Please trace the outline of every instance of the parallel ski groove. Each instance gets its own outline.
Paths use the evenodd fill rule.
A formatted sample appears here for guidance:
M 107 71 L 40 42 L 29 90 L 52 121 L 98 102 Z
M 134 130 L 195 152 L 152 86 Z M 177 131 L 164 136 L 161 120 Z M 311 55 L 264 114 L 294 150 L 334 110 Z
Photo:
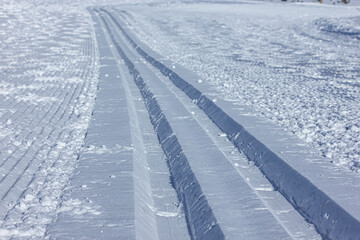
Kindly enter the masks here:
M 134 49 L 152 65 L 156 68 L 160 70 L 163 75 L 167 77 L 195 103 L 227 136 L 232 143 L 251 160 L 255 163 L 277 190 L 310 222 L 314 224 L 317 229 L 324 237 L 334 239 L 345 236 L 350 239 L 360 235 L 360 223 L 333 200 L 327 194 L 323 192 L 314 185 L 306 178 L 299 173 L 244 129 L 244 127 L 234 120 L 212 101 L 181 77 L 174 71 L 152 57 L 141 48 L 127 33 L 114 17 L 106 9 L 100 9 L 110 17 Z M 259 148 L 264 149 L 261 154 L 256 152 Z M 331 217 L 323 219 L 324 214 L 330 215 Z M 308 201 L 316 197 L 317 201 Z M 312 189 L 311 191 L 305 189 Z
M 192 171 L 179 143 L 171 128 L 156 99 L 153 94 L 144 81 L 139 72 L 122 50 L 117 41 L 104 17 L 100 16 L 119 54 L 124 60 L 128 68 L 129 72 L 133 77 L 135 83 L 139 89 L 145 103 L 152 124 L 157 135 L 161 146 L 167 158 L 167 162 L 171 176 L 173 185 L 178 195 L 179 200 L 183 203 L 190 236 L 193 239 L 224 239 L 224 235 L 205 197 L 202 193 L 201 187 Z M 200 206 L 197 205 L 201 202 Z

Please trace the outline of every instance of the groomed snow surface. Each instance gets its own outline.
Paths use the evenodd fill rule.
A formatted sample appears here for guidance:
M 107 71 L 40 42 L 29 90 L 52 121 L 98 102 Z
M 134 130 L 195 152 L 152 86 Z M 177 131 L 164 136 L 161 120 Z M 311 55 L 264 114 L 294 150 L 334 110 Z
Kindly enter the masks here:
M 25 1 L 1 1 L 0 6 L 0 196 L 0 239 L 40 239 L 45 236 L 47 225 L 53 221 L 57 214 L 64 211 L 86 211 L 81 201 L 74 199 L 62 203 L 61 197 L 77 164 L 93 109 L 98 78 L 98 63 L 96 45 L 90 17 L 87 13 L 67 6 L 42 3 L 36 4 Z
M 299 3 L 275 1 L 199 1 L 140 2 L 88 1 L 21 1 L 3 0 L 0 7 L 0 239 L 267 239 L 354 239 L 359 236 L 360 216 L 360 138 L 360 66 L 360 4 L 354 0 L 348 6 L 327 0 L 323 5 L 310 0 Z

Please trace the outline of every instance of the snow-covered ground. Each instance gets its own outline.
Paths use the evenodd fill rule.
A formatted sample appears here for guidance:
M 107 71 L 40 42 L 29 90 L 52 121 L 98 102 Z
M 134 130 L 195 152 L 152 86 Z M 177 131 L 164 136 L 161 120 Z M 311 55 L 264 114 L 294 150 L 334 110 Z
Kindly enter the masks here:
M 360 1 L 353 0 L 350 5 L 334 4 L 328 0 L 323 5 L 311 0 L 298 3 L 275 1 L 177 1 L 146 3 L 151 1 L 123 1 L 124 5 L 114 0 L 32 0 L 1 0 L 0 8 L 0 239 L 36 239 L 111 238 L 182 239 L 205 235 L 262 239 L 266 236 L 318 239 L 317 227 L 304 220 L 306 206 L 301 206 L 274 183 L 277 179 L 269 180 L 231 141 L 184 93 L 174 87 L 167 77 L 144 60 L 125 39 L 114 20 L 103 12 L 95 17 L 90 15 L 86 6 L 117 4 L 117 8 L 109 8 L 127 29 L 150 48 L 166 58 L 157 60 L 179 64 L 195 72 L 201 79 L 185 79 L 200 85 L 198 89 L 214 88 L 219 95 L 212 95 L 212 101 L 222 106 L 224 100 L 238 106 L 247 105 L 256 119 L 261 133 L 272 121 L 271 136 L 288 136 L 274 133 L 278 126 L 299 137 L 320 152 L 318 157 L 304 159 L 304 164 L 295 157 L 294 166 L 306 173 L 314 185 L 344 206 L 345 218 L 355 216 L 352 227 L 358 224 L 358 204 L 350 200 L 358 198 L 357 177 L 360 170 L 360 60 Z M 326 186 L 327 180 L 319 169 L 305 169 L 315 162 L 334 172 L 329 180 L 342 186 L 341 192 Z M 338 209 L 316 200 L 324 196 L 317 193 L 303 201 L 321 205 L 318 212 Z M 127 67 L 114 46 L 118 42 L 129 57 Z M 146 84 L 139 83 L 131 70 L 131 64 L 140 70 Z M 328 222 L 339 215 L 321 212 L 318 220 Z M 153 99 L 147 90 L 147 84 L 160 106 L 146 109 Z M 162 131 L 155 121 L 168 118 L 168 128 Z M 296 153 L 305 153 L 300 142 Z M 149 115 L 160 114 L 150 122 Z M 342 176 L 344 169 L 353 171 Z M 245 107 L 240 112 L 246 119 Z M 229 108 L 232 117 L 238 114 Z M 287 153 L 275 151 L 281 157 Z M 187 70 L 178 70 L 186 76 Z M 253 154 L 262 157 L 264 152 Z M 284 140 L 274 139 L 275 144 Z M 168 137 L 166 131 L 173 131 Z M 259 231 L 259 224 L 265 227 Z
M 333 159 L 335 164 L 345 166 L 357 172 L 360 166 L 360 66 L 360 9 L 356 0 L 350 5 L 339 4 L 335 5 L 314 3 L 310 1 L 303 3 L 291 3 L 248 1 L 236 1 L 238 4 L 174 4 L 153 5 L 141 8 L 136 7 L 126 19 L 139 38 L 162 55 L 196 72 L 203 80 L 216 85 L 227 98 L 249 106 L 257 110 L 259 115 L 272 121 L 298 136 L 315 148 L 320 150 L 320 154 Z

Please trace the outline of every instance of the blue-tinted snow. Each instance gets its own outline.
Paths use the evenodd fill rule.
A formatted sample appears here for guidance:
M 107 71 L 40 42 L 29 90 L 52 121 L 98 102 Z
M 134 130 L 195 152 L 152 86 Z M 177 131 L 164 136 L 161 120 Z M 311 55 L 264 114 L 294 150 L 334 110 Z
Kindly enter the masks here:
M 98 75 L 96 44 L 92 27 L 89 23 L 91 19 L 86 11 L 81 11 L 69 5 L 60 5 L 37 1 L 5 1 L 0 2 L 0 200 L 0 239 L 7 239 L 41 239 L 45 236 L 47 225 L 53 221 L 58 212 L 60 204 L 70 206 L 77 210 L 97 214 L 97 210 L 77 199 L 67 202 L 60 201 L 63 191 L 73 173 L 78 161 L 78 155 L 81 151 L 96 95 L 96 87 Z
M 335 6 L 329 5 L 321 6 L 317 3 L 300 4 L 249 2 L 242 2 L 241 4 L 213 5 L 154 4 L 126 12 L 122 16 L 142 40 L 160 53 L 198 73 L 202 78 L 198 82 L 205 81 L 217 86 L 230 100 L 245 104 L 258 111 L 258 115 L 263 116 L 286 128 L 319 149 L 324 156 L 332 157 L 334 162 L 357 171 L 359 163 L 359 80 L 359 11 L 354 7 Z M 72 216 L 92 216 L 94 220 L 103 213 L 100 207 L 87 199 L 70 198 L 62 199 L 64 189 L 75 170 L 84 141 L 94 104 L 98 73 L 97 58 L 91 20 L 84 6 L 99 3 L 95 1 L 87 3 L 72 1 L 17 1 L 3 0 L 0 4 L 0 159 L 1 169 L 0 238 L 43 238 L 47 233 L 47 227 L 60 213 Z M 155 216 L 161 219 L 182 215 L 179 209 L 154 209 Z M 93 155 L 110 153 L 105 145 L 98 148 L 91 145 L 87 150 Z M 76 186 L 80 192 L 88 192 L 87 178 Z M 151 174 L 163 174 L 160 186 L 166 185 L 165 165 L 160 171 Z M 173 194 L 169 188 L 160 191 L 161 199 Z M 106 176 L 109 184 L 118 180 L 116 173 Z M 276 194 L 271 187 L 259 188 L 259 190 Z M 70 228 L 70 238 L 75 233 Z M 140 191 L 140 198 L 147 194 Z M 167 234 L 165 228 L 159 234 Z M 155 160 L 153 166 L 159 167 Z M 222 96 L 214 96 L 214 100 Z M 239 167 L 239 162 L 233 165 Z

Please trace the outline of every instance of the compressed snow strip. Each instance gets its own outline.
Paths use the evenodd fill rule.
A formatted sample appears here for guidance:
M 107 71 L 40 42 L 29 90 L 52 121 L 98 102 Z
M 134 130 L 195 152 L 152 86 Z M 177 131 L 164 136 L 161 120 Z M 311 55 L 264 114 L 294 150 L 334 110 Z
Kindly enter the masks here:
M 177 138 L 173 133 L 172 129 L 167 120 L 154 96 L 133 64 L 124 53 L 117 42 L 104 18 L 101 17 L 116 48 L 119 53 L 124 60 L 143 98 L 155 131 L 157 134 L 162 148 L 167 158 L 167 162 L 170 170 L 172 183 L 184 208 L 188 226 L 189 232 L 192 238 L 197 239 L 224 239 L 224 236 L 211 209 L 191 168 L 187 159 L 182 150 Z
M 166 66 L 149 55 L 135 42 L 108 11 L 101 9 L 106 12 L 119 28 L 129 42 L 137 51 L 141 55 L 150 63 L 157 68 L 202 109 L 212 120 L 228 137 L 239 150 L 245 153 L 248 158 L 256 163 L 256 164 L 278 191 L 280 191 L 296 209 L 304 215 L 309 221 L 315 225 L 318 230 L 324 237 L 332 239 L 356 239 L 360 234 L 360 222 L 352 216 L 325 193 L 294 169 L 262 143 L 244 129 L 244 127 L 234 120 L 211 100 L 177 74 L 171 68 Z

